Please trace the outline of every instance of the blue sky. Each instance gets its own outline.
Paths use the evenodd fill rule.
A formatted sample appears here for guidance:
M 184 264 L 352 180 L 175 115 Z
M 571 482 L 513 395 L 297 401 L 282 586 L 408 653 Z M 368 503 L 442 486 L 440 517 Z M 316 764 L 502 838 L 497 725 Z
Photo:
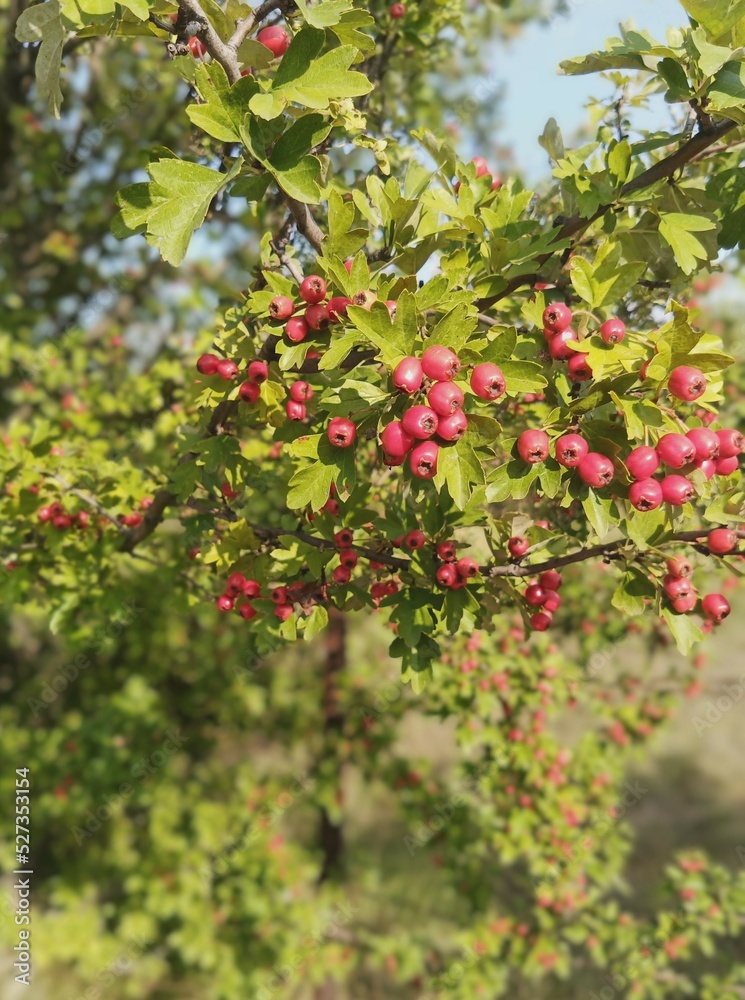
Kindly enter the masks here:
M 571 0 L 568 15 L 555 17 L 547 26 L 532 25 L 511 42 L 495 46 L 493 53 L 496 76 L 506 84 L 506 97 L 500 109 L 502 126 L 496 139 L 498 144 L 513 146 L 517 163 L 530 183 L 546 176 L 548 167 L 545 153 L 536 141 L 549 117 L 555 117 L 566 137 L 585 120 L 584 106 L 590 95 L 608 95 L 612 89 L 596 75 L 569 77 L 557 74 L 558 64 L 564 59 L 602 48 L 605 39 L 618 33 L 618 23 L 634 20 L 637 27 L 647 29 L 656 37 L 663 39 L 666 27 L 687 24 L 685 12 L 677 0 Z

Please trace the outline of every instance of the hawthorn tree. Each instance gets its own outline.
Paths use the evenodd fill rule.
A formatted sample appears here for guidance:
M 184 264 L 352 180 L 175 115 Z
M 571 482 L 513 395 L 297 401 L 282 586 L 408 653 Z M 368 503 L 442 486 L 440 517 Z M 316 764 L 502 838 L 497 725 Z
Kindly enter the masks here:
M 465 164 L 451 148 L 447 99 L 432 100 L 430 77 L 444 61 L 464 62 L 477 34 L 538 12 L 504 5 L 469 13 L 458 3 L 355 7 L 351 1 L 238 3 L 46 0 L 19 13 L 15 47 L 5 54 L 4 153 L 12 154 L 19 130 L 30 139 L 19 175 L 9 176 L 9 255 L 3 289 L 8 309 L 1 543 L 5 603 L 28 611 L 48 655 L 37 670 L 11 640 L 8 678 L 19 697 L 2 709 L 4 756 L 26 760 L 37 777 L 43 911 L 36 913 L 37 962 L 73 967 L 78 988 L 154 996 L 269 997 L 311 983 L 319 1000 L 349 983 L 349 995 L 560 996 L 738 996 L 745 880 L 694 852 L 670 861 L 668 899 L 652 914 L 623 907 L 620 882 L 632 840 L 622 815 L 645 793 L 622 786 L 627 768 L 694 680 L 693 647 L 729 616 L 728 579 L 742 570 L 741 408 L 724 390 L 734 359 L 690 303 L 693 286 L 736 261 L 742 246 L 745 2 L 685 0 L 688 23 L 661 42 L 636 29 L 561 67 L 565 73 L 604 72 L 616 86 L 590 143 L 570 150 L 552 119 L 541 136 L 554 179 L 534 192 L 481 156 Z M 407 832 L 394 845 L 405 865 L 436 867 L 432 922 L 392 906 L 374 882 L 379 865 L 346 846 L 362 783 L 389 788 Z M 38 98 L 62 114 L 61 63 L 92 64 L 123 50 L 129 91 L 119 120 L 99 91 L 90 96 L 103 139 L 45 159 L 44 125 L 25 105 Z M 416 712 L 453 722 L 461 755 L 454 775 L 408 759 L 396 741 L 403 719 Z M 652 653 L 671 637 L 689 660 L 661 677 L 613 661 L 629 632 Z M 58 310 L 105 297 L 96 338 L 38 310 Z M 205 320 L 194 344 L 169 335 L 168 308 L 186 325 L 197 310 Z M 276 748 L 262 763 L 236 751 L 247 728 Z M 583 707 L 591 713 L 571 748 L 555 723 Z M 85 152 L 119 188 L 114 208 L 79 155 Z M 639 131 L 633 112 L 650 104 L 660 115 L 655 131 Z M 381 689 L 379 675 L 386 648 L 401 677 Z M 71 200 L 66 218 L 49 211 L 62 181 Z M 196 267 L 196 287 L 185 291 L 178 267 Z M 125 977 L 114 965 L 129 949 L 137 954 Z

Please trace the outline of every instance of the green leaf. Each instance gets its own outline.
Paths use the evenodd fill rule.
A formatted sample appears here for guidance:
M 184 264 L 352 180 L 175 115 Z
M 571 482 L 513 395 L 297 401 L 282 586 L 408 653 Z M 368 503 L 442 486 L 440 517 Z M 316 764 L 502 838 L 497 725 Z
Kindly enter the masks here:
M 720 112 L 726 117 L 740 124 L 745 124 L 745 62 L 728 62 L 716 75 L 707 93 L 708 100 L 707 111 L 713 113 Z
M 213 137 L 226 142 L 241 142 L 241 125 L 251 98 L 259 89 L 257 82 L 249 77 L 242 78 L 231 87 L 224 70 L 218 62 L 213 62 L 208 66 L 202 63 L 197 66 L 195 74 L 195 84 L 203 103 L 188 105 L 185 112 L 194 124 Z
M 629 616 L 636 616 L 642 614 L 646 607 L 645 601 L 654 600 L 656 595 L 656 588 L 649 578 L 640 570 L 631 566 L 623 575 L 612 598 L 612 605 Z
M 297 6 L 306 22 L 317 28 L 326 28 L 339 23 L 343 14 L 353 8 L 352 0 L 326 0 L 321 4 L 309 6 L 306 0 L 297 0 Z
M 595 491 L 589 490 L 587 497 L 582 500 L 582 505 L 588 519 L 600 541 L 604 540 L 612 526 L 618 522 L 617 516 L 613 514 L 614 503 L 612 499 L 599 496 Z
M 506 383 L 506 393 L 511 396 L 526 393 L 540 392 L 548 383 L 542 372 L 542 367 L 535 362 L 523 361 L 503 361 L 500 366 Z
M 15 35 L 19 42 L 30 44 L 41 43 L 36 55 L 34 67 L 37 90 L 40 96 L 47 99 L 49 109 L 55 118 L 59 118 L 62 98 L 59 80 L 63 47 L 67 34 L 62 23 L 59 0 L 48 0 L 28 8 L 22 12 L 16 24 Z
M 457 353 L 465 344 L 478 323 L 475 314 L 469 314 L 469 307 L 464 303 L 460 303 L 440 320 L 431 333 L 431 343 L 448 347 Z
M 401 329 L 397 330 L 391 322 L 389 313 L 384 304 L 376 301 L 370 311 L 358 306 L 349 306 L 347 312 L 347 317 L 361 334 L 378 349 L 378 353 L 387 365 L 393 365 L 402 357 L 409 353 L 410 342 Z
M 709 252 L 692 233 L 711 231 L 717 227 L 715 221 L 707 217 L 691 215 L 680 213 L 661 213 L 659 229 L 660 235 L 671 248 L 679 267 L 687 274 L 691 274 L 699 268 L 698 260 L 708 260 L 710 256 Z
M 711 38 L 717 39 L 724 35 L 734 27 L 745 17 L 745 0 L 681 0 L 682 5 L 691 17 L 702 26 Z
M 334 472 L 333 467 L 320 461 L 300 469 L 293 476 L 288 484 L 287 505 L 290 509 L 295 510 L 310 505 L 314 512 L 320 510 L 328 500 L 330 488 L 334 478 Z
M 703 639 L 703 633 L 692 618 L 688 615 L 675 613 L 672 609 L 666 607 L 662 609 L 662 614 L 665 619 L 676 642 L 677 648 L 682 655 L 688 655 L 694 646 Z
M 275 143 L 268 161 L 276 171 L 281 172 L 289 170 L 297 165 L 308 152 L 323 141 L 331 130 L 331 125 L 327 123 L 321 114 L 314 113 L 303 116 L 293 123 L 279 138 Z
M 457 444 L 440 448 L 437 473 L 434 479 L 435 486 L 439 488 L 445 485 L 458 510 L 464 510 L 471 497 L 473 484 L 484 484 L 484 475 L 482 466 L 466 438 L 462 438 Z

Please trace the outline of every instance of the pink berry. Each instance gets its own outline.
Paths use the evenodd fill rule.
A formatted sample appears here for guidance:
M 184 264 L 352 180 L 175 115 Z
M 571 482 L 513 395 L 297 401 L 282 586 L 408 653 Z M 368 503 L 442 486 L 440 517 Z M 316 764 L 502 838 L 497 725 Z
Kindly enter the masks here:
M 544 310 L 543 317 L 543 322 L 544 328 L 554 333 L 557 333 L 567 329 L 571 324 L 573 316 L 570 308 L 566 305 L 562 303 L 553 303 Z
M 549 454 L 549 440 L 548 436 L 545 432 L 537 430 L 526 430 L 519 437 L 517 441 L 517 451 L 522 460 L 530 464 L 536 464 L 545 461 Z
M 290 318 L 294 312 L 294 304 L 292 299 L 286 296 L 278 295 L 271 300 L 269 307 L 269 314 L 272 319 L 280 321 L 284 321 Z
M 283 622 L 293 616 L 294 612 L 293 606 L 290 604 L 278 604 L 274 610 L 274 615 Z
M 719 459 L 729 459 L 737 457 L 742 451 L 745 446 L 745 439 L 740 431 L 733 429 L 723 429 L 715 432 L 719 441 Z
M 257 41 L 266 47 L 271 51 L 275 58 L 281 57 L 287 50 L 290 44 L 290 36 L 282 27 L 274 25 L 263 29 L 257 35 Z
M 460 408 L 448 417 L 440 417 L 438 424 L 437 434 L 443 441 L 452 442 L 459 440 L 465 433 L 467 429 L 468 423 L 466 415 Z
M 555 442 L 555 456 L 558 463 L 567 468 L 576 468 L 589 451 L 589 447 L 585 439 L 577 434 L 570 433 L 562 436 Z
M 738 538 L 735 532 L 725 528 L 718 528 L 710 531 L 707 537 L 707 544 L 711 553 L 718 555 L 724 555 L 734 551 L 737 546 Z
M 694 444 L 686 435 L 678 433 L 668 433 L 661 437 L 656 446 L 656 450 L 662 462 L 672 468 L 679 469 L 693 462 L 696 456 L 696 449 Z
M 427 406 L 421 405 L 415 405 L 406 411 L 402 418 L 403 430 L 409 435 L 419 440 L 424 440 L 433 436 L 438 428 L 438 417 L 434 410 Z
M 436 572 L 436 579 L 440 586 L 450 588 L 458 581 L 458 574 L 456 568 L 453 564 L 448 562 L 439 566 Z
M 381 434 L 381 444 L 386 455 L 396 458 L 402 458 L 408 453 L 415 443 L 415 438 L 404 430 L 403 424 L 399 421 L 391 421 L 383 430 Z
M 285 404 L 285 409 L 288 419 L 295 422 L 303 421 L 307 415 L 307 411 L 305 406 L 303 403 L 290 399 Z
M 624 321 L 615 318 L 606 321 L 600 328 L 600 335 L 605 343 L 611 345 L 621 342 L 625 338 L 626 328 Z
M 225 380 L 232 381 L 236 379 L 238 375 L 238 365 L 233 361 L 229 359 L 223 359 L 218 362 L 216 372 L 219 376 Z
M 410 356 L 406 356 L 400 361 L 394 370 L 392 380 L 395 387 L 401 391 L 410 394 L 417 392 L 421 387 L 424 376 L 421 362 L 417 358 Z
M 570 360 L 576 353 L 569 345 L 573 343 L 578 343 L 578 338 L 576 333 L 572 328 L 568 328 L 557 333 L 551 335 L 548 340 L 548 350 L 550 355 L 553 360 Z
M 260 398 L 261 390 L 259 385 L 254 382 L 243 382 L 239 388 L 238 393 L 240 400 L 249 404 L 254 404 Z
M 345 296 L 332 297 L 327 304 L 328 315 L 331 323 L 339 323 L 347 314 L 347 308 L 351 303 L 351 299 Z
M 695 461 L 701 462 L 713 459 L 719 456 L 719 439 L 716 433 L 709 429 L 704 427 L 690 429 L 685 436 L 693 443 L 695 450 Z
M 695 463 L 695 467 L 702 472 L 707 480 L 711 480 L 716 474 L 716 462 L 713 460 L 703 460 L 703 461 Z
M 315 330 L 326 330 L 331 323 L 331 318 L 329 314 L 327 306 L 323 304 L 312 304 L 307 307 L 304 314 L 305 321 L 310 329 Z
M 717 625 L 721 623 L 730 613 L 731 609 L 730 605 L 727 599 L 721 594 L 706 594 L 702 601 L 702 609 L 704 614 L 707 619 Z
M 460 387 L 454 382 L 438 382 L 431 387 L 428 393 L 429 406 L 433 409 L 438 416 L 445 417 L 451 416 L 455 411 L 461 408 L 464 401 L 464 394 Z
M 567 374 L 571 381 L 578 382 L 588 381 L 592 379 L 592 370 L 585 355 L 581 353 L 574 353 L 572 357 L 568 359 Z
M 505 379 L 501 370 L 496 364 L 484 363 L 474 367 L 470 380 L 471 389 L 479 397 L 488 400 L 495 400 L 501 397 L 506 389 Z
M 456 562 L 455 567 L 458 574 L 461 578 L 466 579 L 476 576 L 479 572 L 478 564 L 473 558 L 467 557 L 463 557 Z
M 330 442 L 333 446 L 340 448 L 345 448 L 349 447 L 354 443 L 356 436 L 356 426 L 350 419 L 341 417 L 335 417 L 330 420 L 327 430 L 327 435 Z
M 578 467 L 579 477 L 589 486 L 596 489 L 605 487 L 613 480 L 615 472 L 613 462 L 602 454 L 590 452 L 583 458 Z
M 739 462 L 737 457 L 725 458 L 721 457 L 716 460 L 715 467 L 717 475 L 730 476 L 739 469 Z
M 639 480 L 645 480 L 649 478 L 658 470 L 660 463 L 660 459 L 655 448 L 644 445 L 636 448 L 630 453 L 626 460 L 625 464 L 632 479 Z
M 316 304 L 322 302 L 326 295 L 327 291 L 327 286 L 325 281 L 322 277 L 315 275 L 308 275 L 300 285 L 299 292 L 301 298 L 308 304 Z
M 529 540 L 523 536 L 514 536 L 509 539 L 507 544 L 509 552 L 515 559 L 520 558 L 527 552 L 530 547 Z
M 681 506 L 690 500 L 694 495 L 694 489 L 689 480 L 682 476 L 673 474 L 663 478 L 660 484 L 662 491 L 664 501 L 669 504 L 675 506 Z
M 453 351 L 443 346 L 435 345 L 426 349 L 421 361 L 424 374 L 429 378 L 438 381 L 448 381 L 454 379 L 461 367 L 460 361 Z
M 638 480 L 631 484 L 629 491 L 629 500 L 633 507 L 638 510 L 644 512 L 653 510 L 660 506 L 663 500 L 663 492 L 660 484 L 657 480 L 650 478 Z
M 684 365 L 674 369 L 669 377 L 668 390 L 673 396 L 683 401 L 691 402 L 697 399 L 705 393 L 707 386 L 706 378 L 699 369 Z
M 204 354 L 197 360 L 196 367 L 200 374 L 207 376 L 212 376 L 216 374 L 220 359 L 216 356 L 212 354 Z
M 298 380 L 291 385 L 289 390 L 290 398 L 297 402 L 305 402 L 313 397 L 313 389 L 306 381 Z
M 681 577 L 669 575 L 663 579 L 663 586 L 666 596 L 672 600 L 678 599 L 682 597 L 686 597 L 695 590 L 689 577 Z
M 681 614 L 689 613 L 695 609 L 698 599 L 696 591 L 693 589 L 688 593 L 671 601 L 672 606 L 676 613 Z
M 673 577 L 688 577 L 692 574 L 693 568 L 689 559 L 684 556 L 675 556 L 666 560 L 666 565 L 669 575 Z
M 267 363 L 262 360 L 253 360 L 248 366 L 247 372 L 249 380 L 258 384 L 262 384 L 263 382 L 267 381 L 269 372 Z
M 234 598 L 226 594 L 224 594 L 217 598 L 216 603 L 217 608 L 222 612 L 228 612 L 233 610 L 234 606 Z
M 420 443 L 413 448 L 410 454 L 409 462 L 412 473 L 418 478 L 427 479 L 433 478 L 437 471 L 437 464 L 439 452 L 439 447 L 435 442 L 428 440 Z
M 309 327 L 305 319 L 301 317 L 291 317 L 288 321 L 285 327 L 285 334 L 288 340 L 294 343 L 299 343 L 303 341 L 307 338 L 309 331 Z

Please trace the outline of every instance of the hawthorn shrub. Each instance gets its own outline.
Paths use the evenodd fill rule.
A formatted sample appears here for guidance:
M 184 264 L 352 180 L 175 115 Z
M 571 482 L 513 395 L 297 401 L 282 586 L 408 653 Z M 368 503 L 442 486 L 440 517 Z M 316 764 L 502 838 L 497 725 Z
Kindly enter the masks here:
M 743 539 L 741 368 L 736 328 L 706 323 L 695 302 L 723 270 L 736 271 L 742 246 L 745 2 L 685 0 L 686 25 L 660 41 L 628 28 L 599 51 L 562 64 L 563 73 L 606 73 L 618 93 L 595 109 L 596 137 L 571 150 L 552 119 L 541 137 L 554 178 L 534 192 L 486 156 L 460 161 L 447 134 L 455 96 L 436 97 L 427 75 L 468 61 L 469 46 L 487 30 L 506 30 L 541 10 L 423 3 L 355 7 L 350 0 L 287 3 L 101 2 L 94 9 L 48 0 L 21 12 L 5 64 L 8 98 L 2 165 L 10 190 L 3 292 L 11 320 L 5 333 L 1 588 L 14 616 L 5 638 L 3 758 L 31 768 L 34 788 L 34 955 L 37 974 L 65 972 L 69 995 L 238 997 L 351 996 L 740 996 L 745 879 L 694 850 L 671 858 L 653 911 L 624 899 L 624 875 L 634 839 L 626 815 L 647 793 L 626 776 L 684 693 L 695 693 L 704 633 L 726 628 Z M 98 90 L 81 102 L 100 111 L 102 138 L 68 152 L 25 104 L 43 98 L 54 116 L 81 80 L 60 80 L 60 60 L 118 79 L 101 55 L 123 61 L 129 96 L 112 120 Z M 452 767 L 405 753 L 400 735 L 420 723 L 434 744 L 454 739 Z M 369 793 L 397 831 L 366 844 L 361 833 Z M 69 298 L 95 307 L 81 327 L 63 325 Z M 650 105 L 660 118 L 654 131 L 639 131 L 633 112 Z M 194 340 L 169 335 L 169 315 L 201 334 Z M 18 943 L 7 893 L 1 933 Z M 685 658 L 647 664 L 672 641 Z M 15 175 L 5 154 L 27 138 Z M 3 865 L 15 865 L 11 838 L 3 839 Z

